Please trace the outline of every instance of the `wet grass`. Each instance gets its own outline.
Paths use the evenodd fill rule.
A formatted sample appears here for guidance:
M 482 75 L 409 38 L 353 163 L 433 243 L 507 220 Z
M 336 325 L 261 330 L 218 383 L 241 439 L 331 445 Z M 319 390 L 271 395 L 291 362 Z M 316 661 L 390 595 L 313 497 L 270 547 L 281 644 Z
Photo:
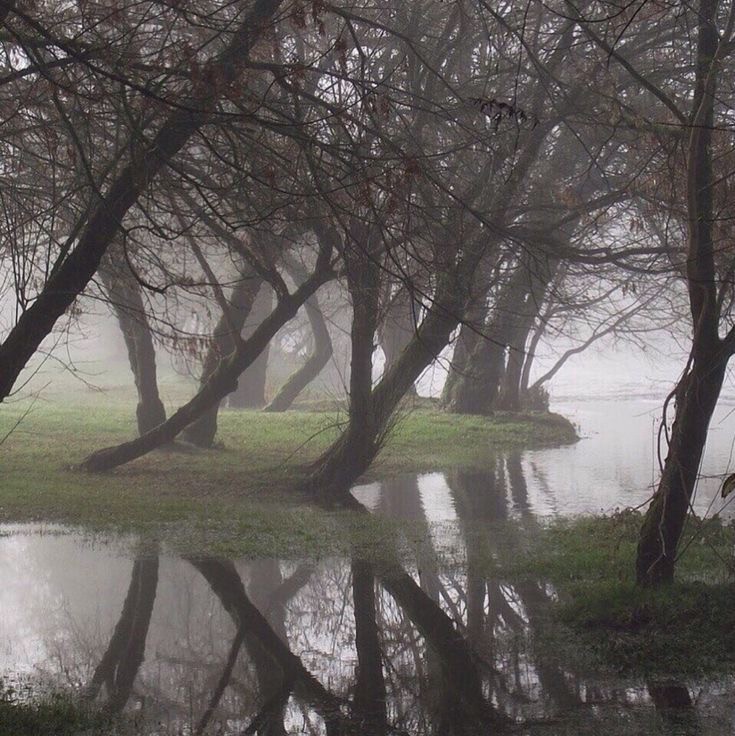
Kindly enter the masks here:
M 674 584 L 656 590 L 642 589 L 634 584 L 635 547 L 642 514 L 625 512 L 614 516 L 557 521 L 539 529 L 530 542 L 524 559 L 510 561 L 503 572 L 509 576 L 549 581 L 553 586 L 559 602 L 552 609 L 552 623 L 562 624 L 561 629 L 551 626 L 546 632 L 546 646 L 583 655 L 583 665 L 597 671 L 643 677 L 663 675 L 669 677 L 686 678 L 731 673 L 735 662 L 735 581 L 733 558 L 735 547 L 735 529 L 716 518 L 705 522 L 692 518 L 688 522 L 683 551 Z
M 85 706 L 69 694 L 59 693 L 40 695 L 29 692 L 31 698 L 27 701 L 19 699 L 14 688 L 4 688 L 0 681 L 0 736 L 71 736 L 82 734 L 89 736 L 105 735 L 109 736 L 120 733 L 115 723 L 97 710 Z
M 339 534 L 344 524 L 310 505 L 290 491 L 303 476 L 305 466 L 319 455 L 339 433 L 342 416 L 334 411 L 292 411 L 277 415 L 253 411 L 221 411 L 219 435 L 220 447 L 210 450 L 176 448 L 160 450 L 104 476 L 81 473 L 71 468 L 90 452 L 135 436 L 134 409 L 129 396 L 83 394 L 74 407 L 58 395 L 37 402 L 25 417 L 26 403 L 0 405 L 0 438 L 13 429 L 0 448 L 3 481 L 0 487 L 0 518 L 4 521 L 43 521 L 82 525 L 89 528 L 150 529 L 151 535 L 167 534 L 176 546 L 201 544 L 219 551 L 249 555 L 318 556 L 345 549 Z M 490 418 L 448 416 L 425 405 L 401 417 L 383 453 L 364 481 L 409 472 L 413 473 L 457 467 L 483 467 L 504 449 L 562 444 L 576 440 L 573 427 L 557 415 L 507 415 Z M 369 521 L 361 534 L 367 541 L 393 534 L 392 523 Z

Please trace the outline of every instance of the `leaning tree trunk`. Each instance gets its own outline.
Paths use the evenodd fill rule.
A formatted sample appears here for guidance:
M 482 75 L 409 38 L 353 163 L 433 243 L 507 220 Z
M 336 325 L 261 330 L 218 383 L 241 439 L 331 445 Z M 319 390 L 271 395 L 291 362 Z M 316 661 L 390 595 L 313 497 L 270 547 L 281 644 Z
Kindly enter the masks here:
M 696 79 L 687 163 L 687 188 L 688 248 L 685 269 L 693 327 L 693 337 L 689 364 L 675 390 L 676 408 L 669 449 L 658 488 L 647 511 L 639 538 L 636 563 L 637 582 L 643 585 L 658 585 L 673 580 L 677 547 L 691 503 L 711 417 L 719 397 L 728 361 L 733 352 L 735 334 L 731 331 L 724 341 L 719 338 L 720 307 L 718 300 L 713 238 L 713 206 L 712 137 L 719 40 L 715 22 L 717 0 L 701 0 L 699 4 Z
M 233 288 L 230 298 L 223 307 L 222 314 L 214 330 L 213 337 L 203 363 L 200 388 L 205 385 L 223 359 L 235 350 L 236 339 L 251 311 L 263 279 L 243 272 L 241 280 Z M 183 432 L 183 439 L 199 447 L 211 447 L 217 432 L 217 420 L 220 402 L 214 404 Z
M 222 360 L 195 396 L 182 406 L 162 424 L 138 438 L 118 445 L 102 449 L 87 457 L 78 467 L 82 470 L 93 472 L 103 472 L 136 459 L 171 441 L 188 426 L 217 404 L 234 389 L 238 377 L 257 357 L 280 328 L 289 320 L 293 318 L 303 303 L 324 283 L 335 276 L 330 264 L 331 248 L 325 248 L 320 253 L 315 270 L 308 280 L 292 294 L 282 295 L 272 313 L 265 319 L 247 341 L 238 340 L 234 351 Z
M 239 377 L 237 389 L 228 396 L 228 407 L 237 409 L 260 408 L 265 404 L 267 369 L 270 347 L 270 342 L 253 364 Z M 246 323 L 250 323 L 250 329 L 245 325 L 245 333 L 242 337 L 247 337 L 271 311 L 273 303 L 273 290 L 269 284 L 264 283 L 256 297 Z
M 379 450 L 398 404 L 415 381 L 446 345 L 459 320 L 457 316 L 463 312 L 466 303 L 462 280 L 456 274 L 444 273 L 440 279 L 433 308 L 424 318 L 415 335 L 391 369 L 385 374 L 371 392 L 367 361 L 363 356 L 362 376 L 359 380 L 351 378 L 352 390 L 349 423 L 342 435 L 315 463 L 309 476 L 304 482 L 305 490 L 329 498 L 349 501 L 349 489 L 356 478 L 367 469 Z M 364 334 L 358 345 L 358 352 L 373 351 Z
M 166 413 L 158 391 L 155 348 L 140 286 L 126 263 L 117 268 L 113 264 L 112 259 L 105 257 L 100 267 L 99 273 L 122 333 L 126 346 L 128 357 L 138 396 L 136 411 L 138 430 L 141 435 L 165 421 Z
M 706 441 L 710 419 L 716 406 L 724 379 L 728 356 L 723 352 L 719 357 L 695 359 L 692 367 L 679 382 L 676 389 L 676 416 L 672 428 L 668 453 L 656 493 L 647 511 L 640 534 L 636 562 L 636 574 L 639 584 L 655 585 L 673 580 L 677 548 L 689 509 Z
M 172 110 L 153 137 L 134 135 L 130 142 L 130 163 L 124 166 L 107 191 L 91 210 L 75 247 L 69 255 L 55 264 L 43 288 L 0 345 L 0 403 L 10 394 L 18 377 L 45 338 L 51 333 L 57 321 L 83 291 L 98 269 L 101 259 L 119 232 L 123 219 L 156 177 L 199 130 L 211 120 L 215 113 L 218 101 L 247 68 L 249 53 L 266 32 L 268 26 L 282 0 L 256 0 L 234 29 L 230 41 L 203 69 L 204 77 L 219 80 L 217 85 L 197 84 L 182 93 L 183 104 Z
M 268 405 L 263 409 L 267 412 L 282 412 L 287 410 L 306 387 L 318 377 L 333 355 L 333 344 L 324 317 L 320 309 L 317 294 L 305 302 L 305 309 L 313 335 L 314 343 L 314 348 L 312 353 L 303 365 L 291 375 Z

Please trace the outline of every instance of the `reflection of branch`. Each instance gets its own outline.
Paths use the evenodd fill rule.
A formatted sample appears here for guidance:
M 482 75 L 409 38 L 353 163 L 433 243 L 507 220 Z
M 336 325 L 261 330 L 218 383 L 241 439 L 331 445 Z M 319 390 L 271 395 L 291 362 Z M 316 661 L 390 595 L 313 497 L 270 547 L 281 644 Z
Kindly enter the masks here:
M 304 666 L 300 658 L 293 653 L 288 646 L 277 634 L 265 618 L 249 599 L 237 570 L 231 561 L 214 558 L 186 558 L 205 578 L 225 609 L 238 627 L 244 630 L 247 638 L 258 642 L 283 671 L 284 679 L 293 683 L 295 690 L 314 706 L 327 723 L 339 725 L 343 719 L 340 713 L 342 701 L 324 687 Z
M 223 671 L 220 677 L 210 700 L 194 731 L 195 736 L 200 736 L 208 724 L 214 712 L 217 707 L 226 688 L 230 681 L 235 664 L 245 637 L 245 630 L 241 625 L 237 631 L 232 643 Z

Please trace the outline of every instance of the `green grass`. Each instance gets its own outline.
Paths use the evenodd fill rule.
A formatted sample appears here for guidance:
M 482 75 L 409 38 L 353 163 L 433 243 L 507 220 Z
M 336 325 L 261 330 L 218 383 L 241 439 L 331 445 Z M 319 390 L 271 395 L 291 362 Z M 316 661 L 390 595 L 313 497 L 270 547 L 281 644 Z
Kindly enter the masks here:
M 625 512 L 611 516 L 560 520 L 539 528 L 527 542 L 525 557 L 517 556 L 502 565 L 502 574 L 514 579 L 527 578 L 551 582 L 559 596 L 558 603 L 551 612 L 553 623 L 562 625 L 561 629 L 547 628 L 545 646 L 584 654 L 584 665 L 593 669 L 644 677 L 663 674 L 669 677 L 686 677 L 731 672 L 735 661 L 735 585 L 733 561 L 735 530 L 718 519 L 711 519 L 703 525 L 697 519 L 690 519 L 685 534 L 686 548 L 677 566 L 676 583 L 657 590 L 640 589 L 634 583 L 634 565 L 636 538 L 643 517 L 639 513 Z
M 338 532 L 344 525 L 290 492 L 303 475 L 304 467 L 321 453 L 338 434 L 343 416 L 333 411 L 292 411 L 281 414 L 225 410 L 220 413 L 219 447 L 212 450 L 160 450 L 104 476 L 87 474 L 71 469 L 90 452 L 135 436 L 134 407 L 129 393 L 112 390 L 104 394 L 80 392 L 75 406 L 56 394 L 38 400 L 0 447 L 3 481 L 0 485 L 0 521 L 56 521 L 95 528 L 120 527 L 150 528 L 157 535 L 165 526 L 185 544 L 219 544 L 224 550 L 252 555 L 324 554 L 344 548 Z M 382 454 L 365 479 L 457 467 L 483 467 L 499 450 L 566 443 L 577 439 L 568 421 L 555 415 L 498 416 L 490 419 L 446 415 L 432 409 L 420 408 L 401 417 Z M 0 439 L 11 429 L 29 405 L 25 402 L 0 405 Z M 363 536 L 371 540 L 391 534 L 391 522 L 371 521 Z

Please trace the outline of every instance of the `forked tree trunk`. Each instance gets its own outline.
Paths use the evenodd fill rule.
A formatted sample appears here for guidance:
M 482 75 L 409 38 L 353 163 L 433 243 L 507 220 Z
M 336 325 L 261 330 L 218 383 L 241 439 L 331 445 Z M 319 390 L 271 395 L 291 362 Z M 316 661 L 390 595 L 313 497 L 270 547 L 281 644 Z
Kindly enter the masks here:
M 139 284 L 125 263 L 118 268 L 114 267 L 110 258 L 105 258 L 100 267 L 99 273 L 122 333 L 138 396 L 136 412 L 138 430 L 141 435 L 162 423 L 166 420 L 166 412 L 159 395 L 157 380 L 156 357 L 152 334 Z
M 349 500 L 349 489 L 356 478 L 364 472 L 378 453 L 395 411 L 406 392 L 446 345 L 464 309 L 465 295 L 461 278 L 445 272 L 440 279 L 433 308 L 424 318 L 414 337 L 389 371 L 385 373 L 374 389 L 370 391 L 371 376 L 369 372 L 372 362 L 365 360 L 360 377 L 351 378 L 351 399 L 349 424 L 338 440 L 318 459 L 304 485 L 306 491 L 332 499 Z M 365 335 L 361 335 L 357 354 L 373 350 Z
M 242 409 L 263 407 L 265 403 L 266 391 L 267 369 L 270 350 L 270 342 L 250 367 L 239 377 L 237 389 L 229 395 L 227 404 L 231 408 Z M 258 292 L 249 315 L 245 321 L 245 331 L 242 337 L 247 338 L 252 332 L 272 310 L 273 302 L 273 290 L 269 284 L 264 283 Z

